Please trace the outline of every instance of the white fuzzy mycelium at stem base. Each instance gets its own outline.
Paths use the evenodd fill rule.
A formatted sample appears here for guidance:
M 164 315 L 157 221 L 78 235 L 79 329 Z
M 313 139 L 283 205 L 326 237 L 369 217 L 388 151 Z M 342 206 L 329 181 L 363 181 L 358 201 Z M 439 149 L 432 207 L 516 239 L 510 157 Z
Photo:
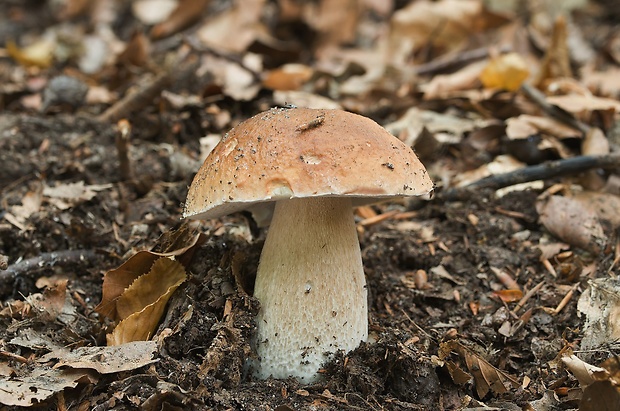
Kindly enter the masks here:
M 278 201 L 260 259 L 255 286 L 254 296 L 262 303 L 257 319 L 256 347 L 259 358 L 255 372 L 257 378 L 285 378 L 292 376 L 305 383 L 315 381 L 318 377 L 317 371 L 338 349 L 347 352 L 356 348 L 368 336 L 367 313 L 367 292 L 358 237 L 353 218 L 351 200 L 347 198 L 319 197 L 315 198 L 283 200 Z

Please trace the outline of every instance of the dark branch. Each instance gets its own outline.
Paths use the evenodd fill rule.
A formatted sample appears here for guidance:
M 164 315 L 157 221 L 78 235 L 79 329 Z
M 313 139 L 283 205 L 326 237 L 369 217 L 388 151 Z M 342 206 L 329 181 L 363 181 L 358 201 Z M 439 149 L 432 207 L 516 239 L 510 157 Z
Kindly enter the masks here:
M 469 197 L 479 190 L 484 189 L 491 189 L 496 190 L 505 187 L 517 184 L 539 180 L 543 180 L 555 177 L 580 173 L 591 169 L 602 168 L 620 168 L 620 152 L 607 155 L 599 156 L 578 156 L 570 158 L 545 162 L 540 164 L 526 167 L 511 172 L 489 176 L 463 187 L 452 188 L 439 193 L 435 198 L 439 200 L 448 201 L 452 201 L 465 199 Z

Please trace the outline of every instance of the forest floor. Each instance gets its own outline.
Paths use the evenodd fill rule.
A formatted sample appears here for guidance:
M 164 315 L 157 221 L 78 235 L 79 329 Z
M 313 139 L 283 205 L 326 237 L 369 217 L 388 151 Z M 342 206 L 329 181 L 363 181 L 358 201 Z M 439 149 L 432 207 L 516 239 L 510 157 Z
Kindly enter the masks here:
M 620 99 L 620 8 L 596 2 L 525 1 L 511 9 L 505 2 L 468 0 L 410 1 L 209 1 L 143 0 L 124 2 L 66 0 L 50 2 L 8 0 L 0 14 L 0 236 L 0 405 L 0 409 L 111 410 L 411 410 L 620 410 L 619 326 L 620 260 Z M 322 109 L 340 108 L 370 117 L 415 149 L 437 187 L 431 199 L 405 199 L 355 209 L 369 298 L 369 340 L 350 353 L 339 352 L 321 369 L 319 382 L 254 378 L 248 368 L 259 303 L 251 293 L 267 228 L 259 228 L 248 213 L 204 221 L 185 221 L 181 218 L 189 184 L 208 152 L 227 130 L 261 111 L 292 104 Z M 139 278 L 154 285 L 145 292 L 129 286 Z

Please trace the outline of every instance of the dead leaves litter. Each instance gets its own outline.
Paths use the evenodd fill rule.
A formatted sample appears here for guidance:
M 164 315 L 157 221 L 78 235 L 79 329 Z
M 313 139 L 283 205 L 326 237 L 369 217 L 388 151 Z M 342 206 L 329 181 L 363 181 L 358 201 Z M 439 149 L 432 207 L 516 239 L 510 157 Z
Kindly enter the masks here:
M 492 365 L 479 354 L 456 340 L 452 340 L 441 343 L 438 354 L 440 360 L 443 361 L 455 383 L 460 384 L 464 384 L 473 380 L 474 385 L 479 398 L 485 397 L 490 390 L 496 394 L 502 394 L 507 392 L 511 389 L 517 389 L 521 385 L 516 379 L 506 372 L 497 368 Z M 455 361 L 448 359 L 452 353 L 456 353 L 465 363 L 466 370 Z

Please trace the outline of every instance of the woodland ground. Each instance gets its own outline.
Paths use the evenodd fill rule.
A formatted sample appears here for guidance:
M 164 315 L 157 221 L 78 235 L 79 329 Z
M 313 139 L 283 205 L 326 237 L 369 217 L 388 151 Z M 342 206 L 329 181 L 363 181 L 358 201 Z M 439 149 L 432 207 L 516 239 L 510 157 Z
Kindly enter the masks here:
M 596 365 L 618 354 L 617 331 L 603 319 L 603 341 L 583 347 L 584 338 L 593 338 L 577 305 L 593 280 L 614 279 L 620 273 L 618 236 L 618 160 L 597 163 L 580 173 L 545 174 L 534 183 L 504 194 L 485 187 L 446 194 L 461 183 L 551 160 L 615 155 L 618 145 L 620 9 L 595 2 L 580 2 L 572 9 L 555 2 L 519 2 L 520 6 L 493 11 L 475 0 L 306 2 L 289 1 L 181 1 L 171 16 L 151 12 L 173 2 L 66 2 L 4 1 L 0 17 L 0 233 L 0 328 L 0 404 L 6 409 L 108 410 L 133 409 L 158 410 L 204 409 L 233 410 L 455 410 L 460 409 L 555 410 L 578 409 L 585 389 L 561 358 L 575 352 L 585 363 Z M 371 339 L 351 353 L 340 353 L 321 370 L 323 380 L 307 386 L 292 380 L 256 380 L 246 372 L 258 303 L 251 294 L 265 231 L 244 214 L 188 224 L 180 219 L 187 189 L 208 148 L 227 130 L 255 113 L 288 103 L 323 108 L 337 106 L 371 117 L 416 149 L 437 185 L 435 199 L 398 201 L 357 209 L 356 216 L 369 293 Z M 173 294 L 138 296 L 163 308 L 163 314 L 136 321 L 155 327 L 141 353 L 107 351 L 106 338 L 119 319 L 95 309 L 104 297 L 104 277 L 143 249 L 179 257 L 182 279 Z M 618 381 L 608 376 L 586 394 L 594 403 L 580 409 L 612 410 L 618 403 Z M 509 49 L 523 61 L 501 61 L 497 84 L 481 73 Z M 133 265 L 150 267 L 162 255 L 146 253 Z M 598 200 L 595 211 L 574 198 Z M 124 266 L 131 280 L 143 273 Z M 615 307 L 619 294 L 610 293 L 608 305 Z M 617 369 L 606 362 L 608 373 L 618 376 Z M 542 97 L 532 97 L 531 89 L 542 91 Z

